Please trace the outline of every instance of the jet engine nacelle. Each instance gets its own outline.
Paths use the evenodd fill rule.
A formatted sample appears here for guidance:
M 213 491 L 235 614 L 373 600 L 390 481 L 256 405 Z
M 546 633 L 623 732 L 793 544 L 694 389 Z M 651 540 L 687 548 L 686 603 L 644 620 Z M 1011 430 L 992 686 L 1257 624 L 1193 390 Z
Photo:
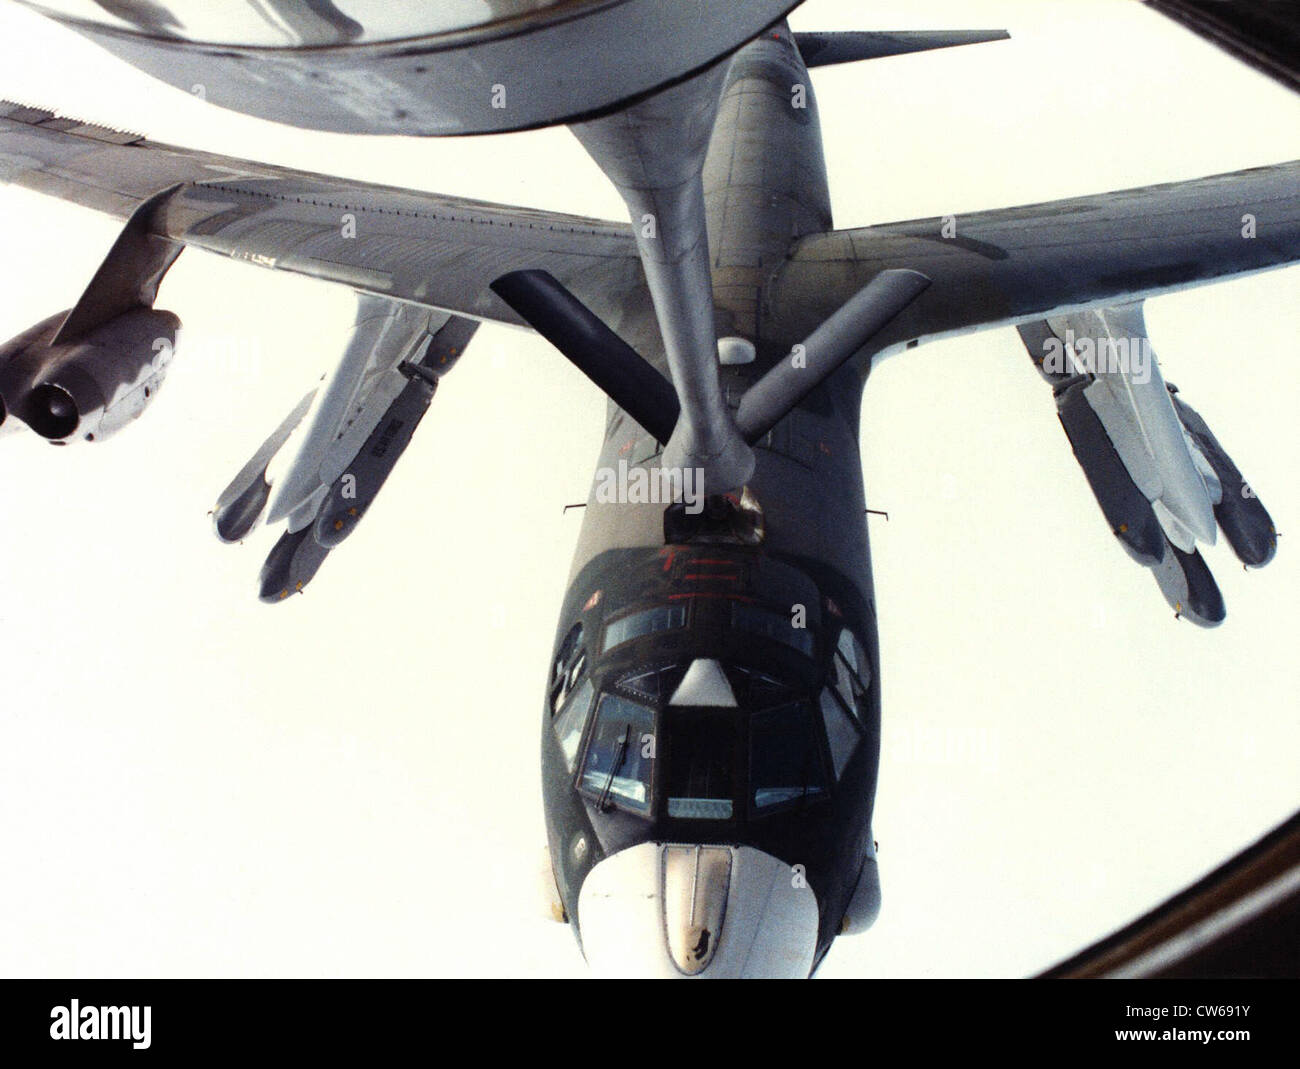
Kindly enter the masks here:
M 1240 561 L 1248 567 L 1261 567 L 1273 557 L 1278 540 L 1272 519 L 1203 418 L 1177 395 L 1177 388 L 1165 382 L 1150 346 L 1140 302 L 1021 325 L 1018 329 L 1037 369 L 1052 386 L 1060 421 L 1103 514 L 1126 552 L 1153 572 L 1163 596 L 1177 615 L 1204 627 L 1216 627 L 1227 615 L 1222 595 L 1196 544 L 1213 544 L 1220 528 Z
M 0 430 L 11 431 L 17 423 L 11 399 L 21 399 L 32 384 L 33 354 L 47 349 L 69 311 L 65 310 L 38 323 L 0 346 Z
M 1277 546 L 1277 534 L 1270 516 L 1233 461 L 1199 413 L 1177 395 L 1177 388 L 1170 383 L 1168 388 L 1178 415 L 1188 434 L 1211 468 L 1221 487 L 1221 497 L 1214 507 L 1216 519 L 1238 559 L 1247 567 L 1262 567 L 1274 557 Z
M 170 312 L 141 307 L 122 313 L 71 344 L 53 344 L 67 313 L 49 317 L 0 348 L 0 418 L 16 417 L 50 441 L 62 444 L 73 440 L 100 441 L 137 419 L 157 392 L 175 348 L 180 320 Z

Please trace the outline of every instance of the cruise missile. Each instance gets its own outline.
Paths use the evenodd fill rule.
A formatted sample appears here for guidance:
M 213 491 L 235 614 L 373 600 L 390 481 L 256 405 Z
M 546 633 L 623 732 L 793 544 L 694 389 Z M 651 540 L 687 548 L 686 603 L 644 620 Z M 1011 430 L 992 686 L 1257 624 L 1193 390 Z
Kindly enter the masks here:
M 454 317 L 431 338 L 421 360 L 400 364 L 399 369 L 409 379 L 402 391 L 386 410 L 346 471 L 335 480 L 321 507 L 314 526 L 314 538 L 320 545 L 330 549 L 337 547 L 352 532 L 375 498 L 410 442 L 417 427 L 427 412 L 442 375 L 453 366 L 477 330 L 478 322 Z

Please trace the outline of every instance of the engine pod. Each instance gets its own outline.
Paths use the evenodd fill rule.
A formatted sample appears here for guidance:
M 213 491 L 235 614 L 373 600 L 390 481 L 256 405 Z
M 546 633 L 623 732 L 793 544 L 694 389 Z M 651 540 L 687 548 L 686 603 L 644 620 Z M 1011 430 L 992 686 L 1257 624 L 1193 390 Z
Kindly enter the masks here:
M 52 441 L 66 441 L 76 436 L 89 440 L 104 439 L 138 417 L 156 393 L 175 348 L 180 321 L 173 313 L 140 307 L 117 317 L 75 343 L 45 350 L 29 389 L 18 399 L 9 399 L 15 413 L 37 433 Z
M 1179 416 L 1191 437 L 1208 461 L 1222 487 L 1222 499 L 1214 506 L 1215 518 L 1234 552 L 1242 563 L 1251 567 L 1262 567 L 1274 557 L 1277 546 L 1277 536 L 1272 518 L 1202 417 L 1191 406 L 1174 394 L 1172 399 Z
M 1056 398 L 1059 418 L 1092 491 L 1114 533 L 1129 554 L 1137 561 L 1150 567 L 1158 565 L 1164 557 L 1167 540 L 1149 501 L 1134 481 L 1084 392 L 1087 384 L 1081 381 L 1066 388 Z
M 329 553 L 328 549 L 319 545 L 312 536 L 311 525 L 300 530 L 283 534 L 272 549 L 265 562 L 260 574 L 259 599 L 267 603 L 275 603 L 285 600 L 293 593 L 301 592 L 315 575 Z
M 1199 552 L 1186 553 L 1168 542 L 1164 560 L 1152 569 L 1158 584 L 1168 603 L 1180 617 L 1186 618 L 1201 627 L 1210 628 L 1217 626 L 1226 618 L 1226 607 L 1218 586 Z

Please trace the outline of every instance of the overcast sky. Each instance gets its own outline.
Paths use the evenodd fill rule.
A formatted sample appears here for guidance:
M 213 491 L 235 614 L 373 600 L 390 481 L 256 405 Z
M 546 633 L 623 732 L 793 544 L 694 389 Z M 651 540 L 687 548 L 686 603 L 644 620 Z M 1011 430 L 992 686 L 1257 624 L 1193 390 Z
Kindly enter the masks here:
M 561 505 L 584 499 L 602 431 L 602 397 L 542 341 L 506 328 L 482 329 L 369 516 L 301 597 L 272 608 L 256 602 L 256 573 L 277 532 L 259 531 L 241 547 L 218 544 L 206 514 L 220 490 L 340 351 L 353 306 L 347 291 L 188 250 L 169 275 L 158 302 L 186 323 L 176 363 L 153 409 L 112 442 L 56 451 L 26 432 L 0 441 L 0 858 L 0 973 L 23 975 L 585 975 L 569 929 L 545 922 L 537 875 L 545 840 L 537 765 L 542 695 L 552 633 L 579 518 Z M 924 347 L 885 362 L 866 391 L 863 443 L 872 525 L 881 636 L 884 746 L 876 820 L 885 905 L 872 932 L 836 942 L 822 976 L 1004 976 L 1036 971 L 1125 922 L 1266 831 L 1296 808 L 1300 732 L 1292 609 L 1300 592 L 1300 565 L 1288 538 L 1268 570 L 1245 574 L 1223 541 L 1206 555 L 1228 605 L 1227 623 L 1210 633 L 1174 619 L 1149 573 L 1131 562 L 1108 531 L 1015 331 L 998 330 Z M 1300 157 L 1300 100 L 1130 0 L 905 3 L 808 0 L 794 29 L 1010 28 L 1013 41 L 824 70 L 815 74 L 838 227 L 970 211 L 1214 173 Z M 0 94 L 147 133 L 153 139 L 398 185 L 622 219 L 622 202 L 563 129 L 469 140 L 369 139 L 310 134 L 227 114 L 152 81 L 27 10 L 0 4 Z M 1147 320 L 1165 375 L 1205 417 L 1287 535 L 1297 511 L 1297 268 L 1148 302 Z M 4 187 L 0 339 L 74 302 L 115 236 L 115 224 L 91 212 Z

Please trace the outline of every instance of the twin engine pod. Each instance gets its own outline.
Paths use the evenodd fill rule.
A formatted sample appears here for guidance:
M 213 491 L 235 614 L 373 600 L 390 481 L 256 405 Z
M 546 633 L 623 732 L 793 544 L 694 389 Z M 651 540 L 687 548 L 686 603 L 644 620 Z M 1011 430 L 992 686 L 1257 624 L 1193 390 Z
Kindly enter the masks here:
M 181 320 L 170 312 L 140 306 L 119 315 L 72 342 L 58 345 L 55 341 L 69 313 L 63 312 L 44 320 L 0 347 L 0 425 L 15 417 L 55 445 L 74 441 L 102 441 L 139 417 L 157 393 L 175 349 Z
M 1164 380 L 1149 343 L 1140 302 L 1021 325 L 1018 329 L 1036 367 L 1052 386 L 1058 414 L 1076 458 L 1113 533 L 1130 556 L 1151 570 L 1161 591 L 1177 615 L 1204 627 L 1214 627 L 1227 617 L 1222 595 L 1198 548 L 1198 541 L 1212 546 L 1220 529 L 1239 560 L 1247 567 L 1263 567 L 1276 552 L 1277 536 L 1271 517 L 1202 417 Z

